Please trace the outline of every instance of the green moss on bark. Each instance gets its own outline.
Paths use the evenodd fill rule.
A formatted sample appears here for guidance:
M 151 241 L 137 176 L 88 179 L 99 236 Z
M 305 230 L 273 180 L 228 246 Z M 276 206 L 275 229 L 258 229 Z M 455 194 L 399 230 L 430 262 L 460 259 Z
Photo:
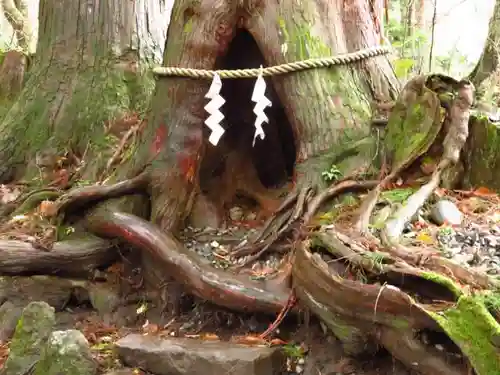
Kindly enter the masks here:
M 332 68 L 307 70 L 300 73 L 307 76 L 306 80 L 314 83 L 313 87 L 317 88 L 315 95 L 324 100 L 335 100 L 330 96 L 341 95 L 342 105 L 337 106 L 336 111 L 331 113 L 327 120 L 333 128 L 342 127 L 348 132 L 356 128 L 358 134 L 360 129 L 368 133 L 371 113 L 370 103 L 366 95 L 366 91 L 359 87 L 359 80 L 354 69 L 344 66 L 336 66 Z M 316 58 L 322 58 L 334 56 L 338 53 L 325 44 L 319 36 L 314 35 L 314 21 L 304 14 L 303 24 L 293 19 L 288 19 L 284 13 L 278 20 L 281 37 L 282 53 L 293 60 L 298 61 Z M 342 123 L 336 126 L 335 123 Z
M 442 126 L 442 122 L 444 118 L 444 111 L 441 107 L 437 94 L 423 86 L 422 94 L 416 97 L 415 100 L 407 103 L 397 103 L 388 121 L 385 143 L 392 160 L 392 166 L 393 170 L 408 165 L 426 152 L 435 140 Z
M 97 171 L 113 153 L 111 147 L 117 140 L 105 134 L 105 125 L 121 118 L 132 111 L 144 112 L 149 104 L 149 96 L 152 89 L 152 77 L 147 75 L 132 76 L 115 69 L 110 65 L 73 70 L 51 67 L 40 67 L 33 72 L 18 100 L 14 103 L 0 124 L 0 154 L 8 167 L 16 166 L 21 167 L 26 166 L 27 161 L 33 160 L 36 153 L 49 148 L 61 153 L 70 149 L 86 156 L 91 156 L 88 170 L 92 171 L 89 178 L 95 178 Z M 37 179 L 39 175 L 32 162 L 25 176 L 29 179 Z M 0 169 L 0 175 L 6 172 Z
M 471 188 L 483 186 L 493 189 L 500 192 L 500 180 L 498 177 L 500 173 L 500 128 L 497 124 L 491 123 L 485 116 L 471 119 L 470 133 L 465 152 L 464 151 L 466 163 L 464 183 L 467 188 Z

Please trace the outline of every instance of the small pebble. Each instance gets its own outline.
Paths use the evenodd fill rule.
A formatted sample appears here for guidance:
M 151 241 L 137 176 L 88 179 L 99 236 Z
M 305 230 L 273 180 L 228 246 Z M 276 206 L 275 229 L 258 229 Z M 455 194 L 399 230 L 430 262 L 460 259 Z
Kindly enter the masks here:
M 441 225 L 446 222 L 453 225 L 459 225 L 462 223 L 463 215 L 456 205 L 452 202 L 444 199 L 437 202 L 431 209 L 431 218 L 436 224 Z

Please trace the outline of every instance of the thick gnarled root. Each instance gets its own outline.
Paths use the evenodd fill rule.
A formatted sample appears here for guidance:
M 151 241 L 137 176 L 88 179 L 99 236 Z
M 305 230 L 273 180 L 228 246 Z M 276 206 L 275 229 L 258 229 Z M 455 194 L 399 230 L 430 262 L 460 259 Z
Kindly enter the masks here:
M 322 191 L 318 194 L 314 194 L 315 189 L 309 187 L 293 190 L 279 208 L 270 218 L 255 238 L 248 244 L 235 248 L 232 253 L 232 257 L 238 257 L 247 256 L 247 260 L 237 266 L 241 268 L 259 259 L 265 252 L 274 247 L 280 248 L 278 244 L 279 241 L 286 239 L 293 243 L 303 237 L 314 216 L 320 209 L 323 204 L 332 199 L 344 193 L 358 190 L 366 190 L 371 188 L 378 183 L 375 181 L 365 181 L 343 180 Z

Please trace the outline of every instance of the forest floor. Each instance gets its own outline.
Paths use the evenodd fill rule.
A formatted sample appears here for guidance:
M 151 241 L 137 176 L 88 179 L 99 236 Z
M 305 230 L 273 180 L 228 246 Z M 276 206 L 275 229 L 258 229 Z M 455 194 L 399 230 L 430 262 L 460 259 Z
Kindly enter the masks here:
M 62 329 L 75 328 L 83 332 L 91 346 L 92 352 L 103 371 L 122 366 L 111 349 L 115 341 L 132 332 L 163 337 L 175 337 L 198 338 L 204 340 L 230 340 L 252 345 L 269 345 L 258 337 L 273 323 L 273 318 L 254 315 L 245 315 L 224 310 L 192 297 L 183 297 L 181 311 L 176 314 L 165 312 L 165 306 L 151 306 L 140 298 L 112 318 L 97 305 L 88 302 L 68 301 L 57 314 L 57 325 Z M 455 213 L 442 212 L 430 206 L 415 217 L 405 230 L 404 243 L 438 249 L 446 256 L 458 262 L 493 275 L 500 275 L 500 196 L 483 188 L 473 191 L 448 191 L 441 189 L 436 192 L 437 201 L 444 199 L 451 201 L 462 215 L 461 225 L 449 225 L 446 217 Z M 297 319 L 287 318 L 272 334 L 271 345 L 283 345 L 288 356 L 287 369 L 289 374 L 362 374 L 367 375 L 386 374 L 405 375 L 409 372 L 389 355 L 381 353 L 369 358 L 350 358 L 343 355 L 341 346 L 322 324 L 306 315 L 302 315 Z M 246 262 L 244 257 L 237 260 L 231 258 L 231 249 L 244 241 L 257 230 L 252 211 L 246 215 L 247 220 L 242 220 L 244 207 L 233 207 L 229 214 L 235 220 L 224 229 L 186 227 L 180 238 L 186 246 L 214 267 L 228 269 Z M 55 228 L 43 223 L 43 204 L 31 213 L 10 219 L 1 225 L 0 239 L 18 239 L 39 243 L 43 252 L 43 242 L 52 235 Z M 133 267 L 134 260 L 123 257 L 123 261 L 115 264 L 93 277 L 106 282 L 101 283 L 105 295 L 104 306 L 114 299 L 121 299 L 125 283 L 131 290 L 140 289 L 142 277 L 139 269 Z M 278 247 L 239 271 L 254 279 L 265 278 L 277 272 L 286 262 Z M 348 223 L 357 206 L 356 202 L 347 205 L 344 201 L 334 203 L 331 210 L 319 216 L 318 220 L 324 225 Z M 404 200 L 407 194 L 402 187 L 384 192 L 386 201 Z M 18 194 L 14 186 L 0 186 L 2 203 L 6 203 Z M 0 343 L 0 368 L 7 357 L 9 350 L 9 341 Z M 429 341 L 439 350 L 454 350 L 443 346 L 439 337 L 428 337 Z M 377 217 L 383 215 L 383 204 L 376 213 L 373 225 L 376 231 Z M 135 374 L 148 374 L 137 370 Z

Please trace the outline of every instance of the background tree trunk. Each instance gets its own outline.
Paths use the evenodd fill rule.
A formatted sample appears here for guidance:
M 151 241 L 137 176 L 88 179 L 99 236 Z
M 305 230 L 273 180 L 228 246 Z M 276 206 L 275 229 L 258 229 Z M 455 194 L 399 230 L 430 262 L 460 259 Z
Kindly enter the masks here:
M 500 51 L 500 1 L 496 0 L 493 13 L 489 22 L 489 29 L 485 45 L 481 56 L 472 72 L 470 73 L 469 78 L 478 90 L 480 94 L 484 91 L 483 82 L 488 79 L 493 77 L 498 71 L 500 61 L 499 57 Z M 495 85 L 499 85 L 497 81 Z
M 17 40 L 18 47 L 27 54 L 34 52 L 30 50 L 33 43 L 34 36 L 32 30 L 28 17 L 28 6 L 26 0 L 2 0 L 2 4 L 4 15 L 11 25 Z
M 139 65 L 139 41 L 136 36 L 141 34 L 142 57 L 156 61 L 151 47 L 162 45 L 168 25 L 169 10 L 155 5 L 155 1 L 125 2 L 110 2 L 92 1 L 86 4 L 70 1 L 42 0 L 39 9 L 40 26 L 36 57 L 25 89 L 0 124 L 0 180 L 7 180 L 25 172 L 28 179 L 37 175 L 34 161 L 25 169 L 27 162 L 34 160 L 37 153 L 43 150 L 44 155 L 38 159 L 50 160 L 50 154 L 61 156 L 70 153 L 78 158 L 89 157 L 86 169 L 86 179 L 95 179 L 109 157 L 112 140 L 109 134 L 119 134 L 120 122 L 132 113 L 143 112 L 147 106 L 148 96 L 153 84 Z M 146 34 L 145 30 L 149 27 L 157 32 Z
M 3 0 L 2 3 L 3 12 L 6 18 L 11 25 L 14 31 L 14 35 L 17 41 L 18 50 L 6 52 L 0 68 L 0 104 L 4 99 L 12 100 L 19 94 L 22 89 L 27 62 L 27 56 L 34 52 L 32 49 L 34 36 L 31 27 L 28 17 L 28 8 L 25 0 Z

